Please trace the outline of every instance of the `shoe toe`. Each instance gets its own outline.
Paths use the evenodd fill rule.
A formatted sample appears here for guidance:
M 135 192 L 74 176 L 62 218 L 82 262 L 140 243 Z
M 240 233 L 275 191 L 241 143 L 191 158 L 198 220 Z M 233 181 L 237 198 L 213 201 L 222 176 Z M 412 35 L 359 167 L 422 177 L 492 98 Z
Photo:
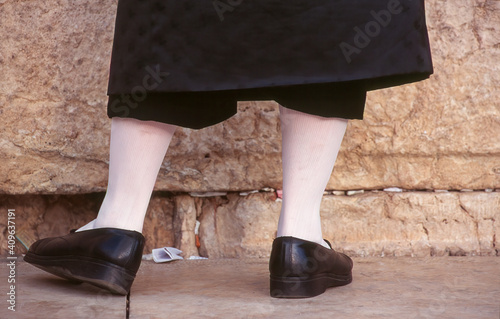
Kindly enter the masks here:
M 41 242 L 41 240 L 38 240 L 36 241 L 30 246 L 28 251 L 34 253 L 36 253 Z
M 58 237 L 51 237 L 49 238 L 41 239 L 32 244 L 29 249 L 29 252 L 37 255 L 46 256 L 55 256 L 62 255 L 67 253 L 69 247 L 67 247 L 63 244 L 64 240 Z
M 342 253 L 337 252 L 338 256 L 338 261 L 336 264 L 336 272 L 343 274 L 346 274 L 351 272 L 353 267 L 353 263 L 352 259 L 348 256 Z

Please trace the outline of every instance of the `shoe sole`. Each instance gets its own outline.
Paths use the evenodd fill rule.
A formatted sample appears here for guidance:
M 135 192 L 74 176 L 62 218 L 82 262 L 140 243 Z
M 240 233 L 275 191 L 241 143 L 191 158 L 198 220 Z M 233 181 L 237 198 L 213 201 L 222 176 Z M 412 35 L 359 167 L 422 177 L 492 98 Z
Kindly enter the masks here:
M 76 256 L 44 257 L 28 252 L 23 259 L 34 266 L 54 275 L 58 276 L 73 282 L 85 282 L 98 287 L 109 291 L 114 294 L 123 295 L 127 295 L 136 276 L 124 268 L 101 260 Z
M 352 282 L 352 273 L 347 275 L 319 275 L 319 276 L 303 278 L 299 277 L 280 277 L 271 275 L 270 280 L 270 293 L 271 297 L 280 298 L 307 298 L 319 295 L 325 292 L 327 288 L 347 285 Z

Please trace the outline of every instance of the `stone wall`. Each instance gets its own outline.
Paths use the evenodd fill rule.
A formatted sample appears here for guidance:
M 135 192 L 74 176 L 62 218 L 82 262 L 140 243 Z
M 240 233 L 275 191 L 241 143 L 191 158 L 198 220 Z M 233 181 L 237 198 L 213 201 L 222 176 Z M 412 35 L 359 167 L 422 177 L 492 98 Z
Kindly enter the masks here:
M 435 71 L 431 79 L 418 83 L 377 91 L 369 92 L 364 121 L 351 121 L 327 190 L 365 190 L 364 194 L 352 196 L 325 196 L 323 206 L 325 233 L 346 250 L 359 255 L 382 254 L 496 254 L 500 206 L 496 190 L 500 188 L 500 24 L 500 5 L 499 1 L 426 1 L 427 17 Z M 40 237 L 62 233 L 95 215 L 106 187 L 110 121 L 106 114 L 106 90 L 113 31 L 116 1 L 0 1 L 0 40 L 0 188 L 2 209 L 16 208 L 21 225 L 29 236 Z M 273 235 L 279 205 L 267 191 L 241 198 L 238 192 L 281 187 L 280 140 L 277 103 L 271 102 L 240 102 L 238 114 L 225 122 L 199 131 L 182 129 L 176 133 L 159 175 L 145 228 L 150 245 L 168 243 L 186 248 L 190 252 L 222 257 L 266 255 L 264 248 Z M 190 198 L 186 192 L 228 191 L 229 195 L 210 199 Z M 225 218 L 226 228 L 215 227 L 209 213 L 204 213 L 210 203 L 217 206 L 217 218 Z M 201 219 L 200 249 L 193 249 L 193 215 Z M 404 188 L 403 194 L 379 191 L 391 187 Z M 5 221 L 0 220 L 1 240 L 4 248 Z M 232 223 L 245 229 L 244 234 L 231 228 Z M 476 190 L 472 193 L 457 192 L 464 189 Z M 482 213 L 470 213 L 475 206 Z M 447 189 L 448 193 L 427 192 Z
M 352 256 L 424 256 L 463 255 L 500 255 L 500 192 L 417 192 L 368 191 L 352 195 L 337 192 L 324 194 L 321 210 L 324 236 L 329 239 L 337 250 L 346 252 Z M 275 236 L 281 203 L 275 192 L 270 189 L 249 193 L 231 192 L 210 197 L 202 197 L 161 192 L 155 193 L 150 204 L 143 232 L 146 237 L 146 252 L 150 253 L 151 249 L 166 246 L 174 246 L 180 248 L 186 256 L 202 256 L 214 258 L 269 257 L 271 241 Z M 79 195 L 22 195 L 16 196 L 0 195 L 0 211 L 5 212 L 9 209 L 15 209 L 18 239 L 27 246 L 37 238 L 64 235 L 72 228 L 77 228 L 93 219 L 104 195 L 94 193 Z M 7 242 L 3 237 L 0 244 L 1 254 L 7 254 Z M 16 253 L 24 253 L 27 249 L 18 243 Z M 1 220 L 0 229 L 5 230 L 6 222 Z M 198 236 L 194 232 L 198 221 L 199 227 Z

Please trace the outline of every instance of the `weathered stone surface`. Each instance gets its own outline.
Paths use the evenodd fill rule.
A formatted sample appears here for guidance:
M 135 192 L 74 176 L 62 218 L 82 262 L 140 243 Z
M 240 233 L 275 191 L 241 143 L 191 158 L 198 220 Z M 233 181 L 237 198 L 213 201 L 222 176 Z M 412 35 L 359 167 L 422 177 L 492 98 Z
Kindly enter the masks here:
M 500 255 L 500 192 L 405 192 L 399 193 L 378 191 L 349 196 L 343 195 L 324 195 L 321 209 L 324 237 L 332 241 L 334 248 L 354 256 Z M 275 235 L 281 204 L 273 192 L 259 192 L 244 196 L 234 193 L 216 197 L 194 198 L 187 195 L 178 195 L 155 193 L 149 206 L 143 231 L 146 238 L 145 254 L 150 253 L 153 248 L 172 246 L 180 248 L 186 257 L 198 255 L 213 258 L 268 257 L 270 246 Z M 104 194 L 82 195 L 49 195 L 0 196 L 0 211 L 16 210 L 16 231 L 19 236 L 32 241 L 41 238 L 66 234 L 68 230 L 85 224 L 95 218 Z M 7 218 L 0 220 L 0 244 L 2 256 L 7 254 Z M 194 241 L 196 219 L 201 223 L 199 231 L 201 246 L 198 250 Z M 21 253 L 26 250 L 18 243 L 16 253 Z
M 411 189 L 430 189 L 434 188 L 451 189 L 471 188 L 475 189 L 490 188 L 486 185 L 500 185 L 500 141 L 498 137 L 500 130 L 500 92 L 497 88 L 500 84 L 499 67 L 497 62 L 500 58 L 498 23 L 500 19 L 499 2 L 494 2 L 456 1 L 426 1 L 429 30 L 435 73 L 428 81 L 369 93 L 364 122 L 352 122 L 343 145 L 345 153 L 340 156 L 333 177 L 329 183 L 332 188 L 379 188 L 386 184 Z
M 185 257 L 195 256 L 199 256 L 197 247 L 196 246 L 195 230 L 197 218 L 197 213 L 196 209 L 195 198 L 188 195 L 179 195 L 174 197 L 174 202 L 175 204 L 173 221 L 174 231 L 174 244 L 178 249 L 182 250 Z
M 245 190 L 260 189 L 268 186 L 278 188 L 281 184 L 281 140 L 278 117 L 279 112 L 277 103 L 269 102 L 243 102 L 239 104 L 238 114 L 224 122 L 198 131 L 183 129 L 177 131 L 168 151 L 156 187 L 163 189 L 169 189 L 189 192 L 196 191 L 231 190 Z
M 371 318 L 392 318 L 421 319 L 425 318 L 454 319 L 460 318 L 489 319 L 497 318 L 499 314 L 498 296 L 500 292 L 500 257 L 455 257 L 389 258 L 372 257 L 368 258 L 354 258 L 353 283 L 347 286 L 329 289 L 322 295 L 309 299 L 278 300 L 269 297 L 269 276 L 268 259 L 182 261 L 166 264 L 143 263 L 135 280 L 130 298 L 131 310 L 130 319 L 150 319 L 163 318 L 167 314 L 174 318 L 262 318 L 285 319 L 306 317 L 310 319 L 339 318 L 348 319 Z M 189 305 L 182 307 L 172 307 L 174 300 L 176 305 Z
M 267 258 L 177 261 L 172 263 L 156 264 L 152 261 L 143 261 L 136 277 L 129 297 L 113 295 L 88 284 L 76 285 L 47 273 L 18 259 L 16 267 L 16 312 L 8 311 L 5 300 L 1 318 L 17 319 L 36 318 L 67 319 L 125 319 L 127 308 L 131 319 L 186 318 L 270 318 L 277 319 L 304 318 L 306 313 L 308 319 L 340 318 L 345 319 L 374 318 L 394 318 L 417 319 L 427 318 L 452 319 L 497 319 L 500 312 L 498 301 L 500 290 L 500 257 L 445 257 L 401 258 L 360 257 L 354 258 L 353 283 L 346 286 L 329 289 L 323 294 L 314 298 L 289 300 L 279 300 L 269 297 L 269 271 Z M 0 258 L 0 278 L 8 278 L 10 271 L 7 258 Z M 5 294 L 9 292 L 6 279 L 0 282 L 0 291 Z
M 143 229 L 143 234 L 146 238 L 146 242 L 144 250 L 144 254 L 148 254 L 152 252 L 152 249 L 162 247 L 173 247 L 175 240 L 175 232 L 174 213 L 175 203 L 170 194 L 156 193 L 152 197 L 148 207 Z
M 278 221 L 281 203 L 277 202 L 274 193 L 255 193 L 244 197 L 234 193 L 228 193 L 227 197 L 204 199 L 200 221 L 200 238 L 201 244 L 200 255 L 212 258 L 234 258 L 243 256 L 254 257 L 264 257 L 269 255 L 269 246 L 276 234 L 276 229 Z
M 55 276 L 22 261 L 22 257 L 18 256 L 16 261 L 15 288 L 16 301 L 14 311 L 10 311 L 6 308 L 10 305 L 5 301 L 6 306 L 1 311 L 1 317 L 11 319 L 44 318 L 63 319 L 61 318 L 84 319 L 92 318 L 99 319 L 121 319 L 126 318 L 127 297 L 113 294 L 89 284 L 76 284 Z M 0 274 L 4 279 L 0 284 L 0 288 L 6 296 L 9 291 L 7 279 L 10 274 L 8 265 L 10 261 L 5 258 L 0 258 Z
M 335 249 L 346 252 L 354 256 L 424 256 L 463 255 L 500 255 L 498 236 L 500 229 L 500 192 L 448 192 L 444 193 L 428 192 L 405 192 L 401 193 L 381 192 L 367 192 L 352 196 L 324 196 L 321 209 L 324 237 L 331 240 Z M 281 205 L 276 201 L 272 193 L 257 193 L 244 197 L 229 193 L 226 198 L 213 198 L 204 200 L 201 218 L 200 236 L 202 245 L 199 254 L 213 258 L 229 257 L 268 256 L 270 252 L 270 244 L 274 237 Z
M 2 163 L 0 171 L 1 192 L 12 193 L 76 193 L 102 190 L 106 186 L 109 128 L 109 123 L 104 107 L 116 2 L 60 1 L 5 1 L 0 4 L 1 35 L 2 43 L 0 50 L 0 158 Z
M 364 121 L 351 121 L 328 189 L 380 189 L 393 186 L 409 189 L 480 189 L 500 187 L 500 90 L 500 73 L 498 62 L 500 58 L 500 4 L 496 1 L 426 1 L 429 31 L 436 74 L 427 81 L 369 93 Z M 106 116 L 106 93 L 116 2 L 69 1 L 59 0 L 50 2 L 31 1 L 5 1 L 0 4 L 1 37 L 0 61 L 0 192 L 12 194 L 39 193 L 78 193 L 104 191 L 106 186 L 110 120 Z M 156 190 L 177 191 L 251 190 L 268 186 L 280 188 L 281 181 L 279 128 L 277 105 L 273 102 L 242 102 L 240 106 L 240 113 L 228 121 L 200 131 L 179 130 L 175 136 L 156 185 Z
M 66 235 L 72 229 L 79 228 L 94 219 L 96 215 L 104 194 L 93 194 L 75 195 L 54 195 L 50 196 L 42 195 L 20 195 L 14 196 L 4 195 L 0 195 L 0 208 L 2 219 L 0 222 L 0 240 L 1 254 L 6 255 L 8 251 L 7 244 L 7 210 L 12 209 L 15 213 L 16 236 L 28 247 L 36 240 L 41 238 Z M 16 245 L 15 253 L 18 254 L 26 252 L 26 248 L 19 242 Z
M 36 239 L 66 235 L 70 229 L 76 229 L 88 223 L 96 217 L 104 197 L 104 193 L 91 193 L 93 194 L 75 195 L 0 195 L 0 211 L 4 218 L 0 222 L 0 255 L 8 254 L 7 239 L 7 212 L 10 208 L 15 210 L 16 235 L 29 247 Z M 146 219 L 144 223 L 143 233 L 146 238 L 144 253 L 150 253 L 153 248 L 174 245 L 173 217 L 174 205 L 171 196 L 163 194 L 155 194 L 152 198 L 149 205 Z M 26 248 L 18 241 L 15 252 L 17 254 L 26 253 Z
M 467 193 L 453 192 L 445 193 L 423 192 L 408 192 L 400 193 L 373 192 L 355 196 L 326 196 L 322 203 L 322 212 L 324 236 L 332 239 L 335 246 L 354 255 L 426 256 L 431 255 L 499 255 L 497 234 L 499 225 L 496 221 L 500 216 L 500 193 L 471 192 Z

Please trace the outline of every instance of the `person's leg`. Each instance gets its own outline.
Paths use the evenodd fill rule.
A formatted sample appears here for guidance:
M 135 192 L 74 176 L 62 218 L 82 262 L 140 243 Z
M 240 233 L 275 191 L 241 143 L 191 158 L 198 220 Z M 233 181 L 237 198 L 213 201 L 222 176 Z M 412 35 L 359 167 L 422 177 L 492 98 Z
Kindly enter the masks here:
M 112 117 L 111 130 L 110 157 L 108 187 L 106 195 L 96 219 L 78 230 L 63 236 L 41 239 L 32 244 L 24 258 L 26 262 L 55 275 L 72 281 L 85 282 L 121 295 L 126 295 L 129 291 L 141 263 L 145 240 L 142 234 L 143 222 L 160 166 L 175 130 L 175 126 L 153 121 L 141 121 L 136 119 Z
M 320 216 L 320 205 L 323 194 L 333 169 L 347 125 L 347 120 L 338 118 L 325 118 L 300 112 L 280 106 L 280 114 L 282 137 L 283 194 L 282 208 L 278 226 L 277 237 L 290 236 L 318 243 L 328 247 L 324 241 L 322 235 Z
M 159 170 L 175 130 L 176 126 L 153 121 L 143 121 L 131 118 L 125 118 L 113 117 L 111 124 L 110 153 L 108 184 L 107 192 L 99 211 L 97 218 L 77 231 L 106 227 L 130 230 L 141 232 L 146 212 Z
M 277 235 L 273 242 L 269 265 L 270 273 L 270 296 L 280 298 L 302 298 L 316 296 L 324 292 L 327 288 L 346 285 L 352 281 L 352 261 L 347 255 L 337 252 L 323 239 L 320 216 L 320 206 L 323 193 L 332 171 L 347 125 L 347 120 L 338 118 L 326 118 L 303 113 L 280 106 L 282 138 L 283 192 L 283 200 Z

